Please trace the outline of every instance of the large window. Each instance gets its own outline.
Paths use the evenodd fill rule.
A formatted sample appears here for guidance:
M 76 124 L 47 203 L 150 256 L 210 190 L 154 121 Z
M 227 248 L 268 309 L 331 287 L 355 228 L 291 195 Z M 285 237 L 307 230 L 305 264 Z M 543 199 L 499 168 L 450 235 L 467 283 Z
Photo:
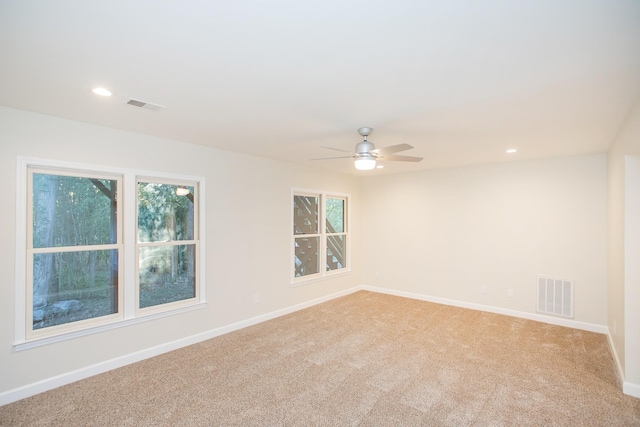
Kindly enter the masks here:
M 197 306 L 204 302 L 199 259 L 202 252 L 199 236 L 201 232 L 200 190 L 204 183 L 201 178 L 154 176 L 139 177 L 132 171 L 106 170 L 39 160 L 19 159 L 18 220 L 24 219 L 17 231 L 16 344 L 32 342 L 45 338 L 60 337 L 111 325 L 119 326 L 135 319 L 150 318 L 180 309 Z
M 122 242 L 117 212 L 121 190 L 121 176 L 73 172 L 34 167 L 29 169 L 28 182 L 29 199 L 27 262 L 27 275 L 29 284 L 28 301 L 28 317 L 29 337 L 37 330 L 60 330 L 69 324 L 87 325 L 97 318 L 109 317 L 121 311 L 120 273 Z
M 334 195 L 321 192 L 293 190 L 293 255 L 292 282 L 295 284 L 337 273 L 348 271 L 349 264 L 348 257 L 349 244 L 348 239 L 348 195 Z

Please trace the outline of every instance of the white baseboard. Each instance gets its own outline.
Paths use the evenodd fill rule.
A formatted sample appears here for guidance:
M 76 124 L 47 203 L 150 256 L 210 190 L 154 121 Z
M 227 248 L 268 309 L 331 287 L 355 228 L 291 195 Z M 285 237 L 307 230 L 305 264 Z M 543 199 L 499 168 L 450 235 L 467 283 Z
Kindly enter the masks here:
M 614 361 L 620 386 L 624 389 L 624 372 L 615 346 L 610 332 L 607 327 L 607 334 L 609 345 Z
M 446 305 L 488 312 L 537 321 L 550 324 L 599 333 L 607 334 L 607 326 L 572 320 L 553 317 L 535 313 L 531 313 L 497 307 L 442 298 L 408 292 L 376 287 L 365 285 L 361 285 L 360 289 L 381 293 L 409 298 Z
M 640 398 L 640 385 L 627 382 L 623 382 L 623 393 L 637 398 Z
M 245 320 L 190 336 L 106 361 L 30 384 L 15 389 L 0 393 L 0 406 L 4 405 L 74 382 L 165 353 L 241 329 L 313 306 L 339 297 L 345 296 L 358 291 L 359 287 L 349 289 L 268 313 Z
M 594 332 L 608 334 L 608 330 L 605 326 L 535 314 L 430 296 L 408 292 L 363 285 L 349 289 L 238 322 L 143 350 L 106 361 L 7 391 L 0 394 L 0 406 L 80 380 L 124 366 L 174 350 L 238 330 L 310 307 L 330 300 L 351 294 L 360 290 L 364 290 L 453 306 L 501 314 Z M 640 398 L 640 385 L 623 381 L 622 372 L 617 354 L 610 340 L 611 346 L 623 386 L 623 393 Z

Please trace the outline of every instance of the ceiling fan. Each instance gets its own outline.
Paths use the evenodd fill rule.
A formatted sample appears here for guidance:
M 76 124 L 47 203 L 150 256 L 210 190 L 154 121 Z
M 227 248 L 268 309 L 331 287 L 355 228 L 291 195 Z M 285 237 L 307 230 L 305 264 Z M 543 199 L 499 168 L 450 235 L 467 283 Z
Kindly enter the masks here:
M 355 152 L 329 147 L 322 147 L 328 149 L 350 153 L 350 155 L 346 156 L 319 158 L 309 159 L 312 160 L 321 160 L 347 158 L 355 158 L 354 163 L 357 170 L 370 170 L 375 168 L 377 160 L 392 161 L 419 162 L 424 158 L 419 157 L 396 155 L 395 153 L 415 148 L 408 144 L 400 144 L 376 149 L 373 143 L 369 142 L 367 138 L 372 132 L 374 128 L 366 127 L 358 128 L 358 132 L 364 139 L 355 146 Z

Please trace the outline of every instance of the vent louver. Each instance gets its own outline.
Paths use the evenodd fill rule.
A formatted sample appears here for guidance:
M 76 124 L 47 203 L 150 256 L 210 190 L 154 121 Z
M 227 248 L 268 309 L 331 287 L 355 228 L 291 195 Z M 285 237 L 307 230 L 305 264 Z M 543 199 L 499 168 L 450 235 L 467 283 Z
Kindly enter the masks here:
M 154 104 L 134 99 L 129 99 L 126 104 L 133 106 L 153 111 L 159 111 L 165 108 L 166 107 L 156 104 Z
M 550 314 L 573 318 L 573 281 L 568 280 L 538 276 L 538 298 L 537 311 L 541 313 Z

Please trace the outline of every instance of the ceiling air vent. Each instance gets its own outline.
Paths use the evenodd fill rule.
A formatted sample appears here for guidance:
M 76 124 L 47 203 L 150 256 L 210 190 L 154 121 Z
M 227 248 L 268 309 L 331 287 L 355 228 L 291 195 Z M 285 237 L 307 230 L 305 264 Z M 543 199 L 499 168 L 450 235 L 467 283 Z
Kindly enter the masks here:
M 153 111 L 158 111 L 163 109 L 166 107 L 156 104 L 154 104 L 134 99 L 129 99 L 126 104 L 133 106 Z

